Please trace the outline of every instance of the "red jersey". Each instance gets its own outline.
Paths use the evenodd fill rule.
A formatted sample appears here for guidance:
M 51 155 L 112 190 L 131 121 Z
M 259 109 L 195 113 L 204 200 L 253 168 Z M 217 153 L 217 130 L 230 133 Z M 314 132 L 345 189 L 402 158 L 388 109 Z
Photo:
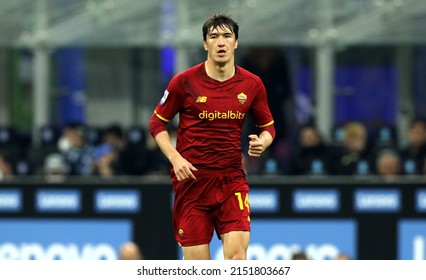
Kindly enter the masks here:
M 270 130 L 274 131 L 273 126 L 274 121 L 268 105 L 265 87 L 259 77 L 236 65 L 236 71 L 234 77 L 222 82 L 211 78 L 206 74 L 204 62 L 176 75 L 169 84 L 160 102 L 157 106 L 151 119 L 150 128 L 151 133 L 154 137 L 166 128 L 152 125 L 160 120 L 167 123 L 177 114 L 179 114 L 179 121 L 176 148 L 180 154 L 198 169 L 223 169 L 233 168 L 242 169 L 242 160 L 241 137 L 244 119 L 249 113 L 260 130 Z

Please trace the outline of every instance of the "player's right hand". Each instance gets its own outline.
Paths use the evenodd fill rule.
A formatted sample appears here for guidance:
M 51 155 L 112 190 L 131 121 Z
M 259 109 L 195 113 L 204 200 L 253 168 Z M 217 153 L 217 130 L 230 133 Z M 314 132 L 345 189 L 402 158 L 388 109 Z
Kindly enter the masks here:
M 195 180 L 196 178 L 192 171 L 198 171 L 198 169 L 196 168 L 184 158 L 180 156 L 181 157 L 171 160 L 172 166 L 173 164 L 173 169 L 178 181 L 182 181 L 190 178 L 191 179 Z

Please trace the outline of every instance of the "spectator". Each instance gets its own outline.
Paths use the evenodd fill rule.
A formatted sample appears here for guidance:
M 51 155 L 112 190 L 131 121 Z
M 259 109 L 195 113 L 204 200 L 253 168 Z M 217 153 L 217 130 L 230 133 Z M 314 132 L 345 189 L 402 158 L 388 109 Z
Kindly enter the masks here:
M 68 169 L 62 155 L 58 153 L 52 153 L 45 158 L 43 172 L 44 177 L 47 181 L 52 182 L 61 182 L 65 180 L 68 174 Z
M 102 144 L 96 148 L 93 153 L 93 165 L 94 163 L 93 171 L 93 175 L 99 176 L 105 178 L 110 178 L 114 176 L 123 174 L 119 160 L 119 152 L 116 146 L 109 144 Z
M 343 147 L 335 147 L 332 152 L 331 161 L 331 174 L 336 175 L 367 175 L 372 173 L 372 166 L 373 158 L 370 154 L 370 149 L 368 143 L 368 137 L 366 127 L 360 122 L 350 122 L 345 125 L 343 129 Z
M 301 252 L 296 252 L 293 254 L 291 259 L 294 260 L 308 260 L 308 258 L 306 254 L 306 253 L 299 251 Z
M 351 260 L 351 258 L 349 257 L 350 256 L 344 253 L 340 253 L 336 256 L 335 260 Z
M 397 177 L 399 175 L 401 175 L 401 162 L 399 154 L 395 150 L 391 149 L 384 149 L 379 152 L 379 153 L 377 157 L 376 164 L 377 175 L 382 176 L 386 179 L 393 179 Z
M 144 258 L 141 252 L 140 248 L 136 243 L 132 242 L 126 242 L 120 247 L 119 258 L 121 260 L 143 260 Z
M 2 154 L 0 154 L 0 181 L 7 181 L 13 179 L 14 175 L 13 168 L 13 164 L 12 160 L 9 156 L 4 153 Z
M 100 165 L 112 165 L 108 168 L 112 168 L 115 174 L 124 175 L 141 175 L 143 167 L 142 168 L 140 162 L 145 162 L 144 155 L 138 152 L 138 151 L 142 149 L 135 150 L 130 148 L 129 144 L 123 132 L 123 130 L 118 124 L 113 124 L 105 129 L 102 136 L 102 141 L 103 145 L 109 145 L 104 147 L 104 151 L 109 146 L 112 150 L 109 158 L 104 159 L 103 163 Z M 111 163 L 106 164 L 105 160 Z
M 127 143 L 126 138 L 125 140 L 124 134 L 122 129 L 119 125 L 115 124 L 112 125 L 107 127 L 104 131 L 102 137 L 102 142 L 113 146 L 118 150 L 123 151 L 126 149 Z
M 402 162 L 403 168 L 403 173 L 408 175 L 413 174 L 421 174 L 424 167 L 424 160 L 426 157 L 426 121 L 416 119 L 411 122 L 407 135 L 407 146 L 400 150 L 400 154 Z
M 290 158 L 290 168 L 289 175 L 321 175 L 328 174 L 328 148 L 324 142 L 320 133 L 313 124 L 307 124 L 301 127 L 299 134 L 297 146 Z
M 85 127 L 80 124 L 68 124 L 64 129 L 61 137 L 58 142 L 58 146 L 59 150 L 63 156 L 66 163 L 70 169 L 70 175 L 91 175 L 93 171 L 93 167 L 92 158 L 93 147 L 85 142 Z

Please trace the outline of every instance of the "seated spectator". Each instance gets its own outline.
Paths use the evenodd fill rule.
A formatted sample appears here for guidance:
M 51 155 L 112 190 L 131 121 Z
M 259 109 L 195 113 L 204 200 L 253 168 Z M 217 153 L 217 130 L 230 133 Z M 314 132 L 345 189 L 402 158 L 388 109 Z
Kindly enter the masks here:
M 70 169 L 69 171 L 70 175 L 91 175 L 93 171 L 93 167 L 92 158 L 93 147 L 85 142 L 85 127 L 80 124 L 68 124 L 64 129 L 62 135 L 58 141 L 58 147 L 60 152 L 63 156 L 66 163 Z
M 13 168 L 13 164 L 12 160 L 9 156 L 4 153 L 2 154 L 0 154 L 0 181 L 7 181 L 13 179 L 14 175 Z
M 307 124 L 302 127 L 299 134 L 298 144 L 290 159 L 290 175 L 322 175 L 328 173 L 328 149 L 323 140 L 319 132 L 313 124 Z
M 48 155 L 45 159 L 44 163 L 43 174 L 45 179 L 50 182 L 61 182 L 65 180 L 68 174 L 68 168 L 61 154 L 57 153 L 55 153 Z
M 426 122 L 418 119 L 412 121 L 409 127 L 407 135 L 407 144 L 400 152 L 402 162 L 403 172 L 404 174 L 409 175 L 422 174 L 424 164 L 424 160 L 426 157 Z
M 397 177 L 399 175 L 401 175 L 401 162 L 399 154 L 395 150 L 391 149 L 384 149 L 379 152 L 379 153 L 377 157 L 376 164 L 376 170 L 377 175 L 385 177 L 385 179 L 393 179 Z
M 145 136 L 141 130 L 134 127 L 129 129 L 127 138 L 125 135 L 122 128 L 118 124 L 113 124 L 105 129 L 102 138 L 102 142 L 110 145 L 114 147 L 118 154 L 118 158 L 113 161 L 120 167 L 120 173 L 123 175 L 142 175 L 146 167 L 146 157 Z
M 339 253 L 335 259 L 336 260 L 351 260 L 350 256 L 344 253 Z
M 115 125 L 108 126 L 104 131 L 102 135 L 102 143 L 110 144 L 110 145 L 114 146 L 117 150 L 122 151 L 126 149 L 127 143 L 126 138 L 125 140 L 124 134 L 122 129 L 119 125 L 113 124 Z
M 331 174 L 336 175 L 367 175 L 372 173 L 372 166 L 373 158 L 370 152 L 370 148 L 368 144 L 368 137 L 366 128 L 361 122 L 350 122 L 345 125 L 343 129 L 344 134 L 343 137 L 343 147 L 337 147 L 332 151 L 331 162 Z
M 94 149 L 93 156 L 93 162 L 94 166 L 92 175 L 99 176 L 105 178 L 109 178 L 118 175 L 122 175 L 121 165 L 119 161 L 119 152 L 116 147 L 110 144 L 102 144 Z
M 306 254 L 307 253 L 301 252 L 297 252 L 293 254 L 291 259 L 294 260 L 308 260 L 308 258 Z
M 124 243 L 120 248 L 119 257 L 120 260 L 143 260 L 144 258 L 141 252 L 140 248 L 136 243 L 132 242 L 126 242 L 128 243 Z

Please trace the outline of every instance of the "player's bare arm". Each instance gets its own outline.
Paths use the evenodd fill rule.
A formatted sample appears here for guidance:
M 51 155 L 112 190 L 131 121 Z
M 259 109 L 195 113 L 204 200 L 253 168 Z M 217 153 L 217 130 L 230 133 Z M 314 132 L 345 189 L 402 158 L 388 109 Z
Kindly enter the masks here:
M 168 159 L 172 165 L 173 169 L 178 181 L 182 181 L 189 178 L 196 179 L 196 178 L 192 171 L 198 171 L 193 165 L 180 155 L 180 154 L 172 144 L 170 138 L 168 131 L 163 131 L 156 135 L 155 139 L 160 148 L 164 154 Z
M 260 157 L 264 150 L 272 144 L 273 138 L 269 132 L 267 131 L 263 131 L 259 136 L 255 134 L 252 134 L 248 136 L 250 140 L 249 143 L 249 147 L 248 152 L 249 156 L 256 157 Z

